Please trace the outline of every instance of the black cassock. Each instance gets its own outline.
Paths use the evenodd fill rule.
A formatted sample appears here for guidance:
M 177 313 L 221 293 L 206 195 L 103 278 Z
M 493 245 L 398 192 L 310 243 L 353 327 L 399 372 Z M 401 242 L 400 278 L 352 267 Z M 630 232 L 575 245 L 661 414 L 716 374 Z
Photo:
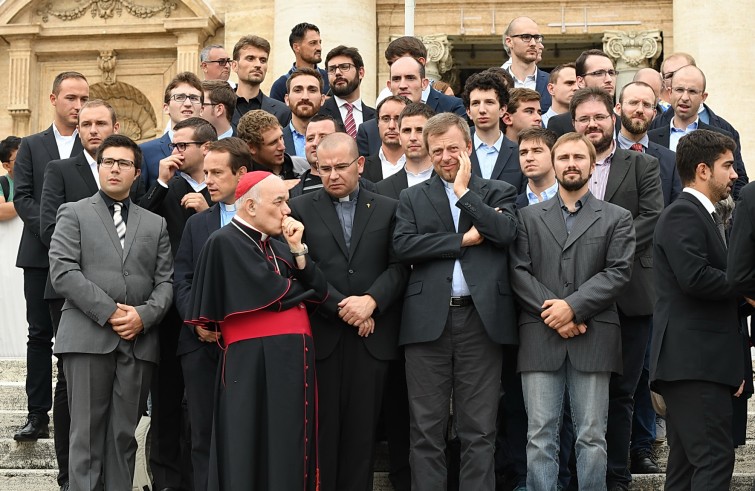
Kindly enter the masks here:
M 263 235 L 234 218 L 233 222 L 214 233 L 204 245 L 196 266 L 192 288 L 192 312 L 190 324 L 219 329 L 227 347 L 218 374 L 213 434 L 210 452 L 209 489 L 222 491 L 279 490 L 318 490 L 316 387 L 314 367 L 314 348 L 305 303 L 319 303 L 327 297 L 327 283 L 323 275 L 308 258 L 306 268 L 298 271 L 287 244 L 276 240 L 263 240 Z

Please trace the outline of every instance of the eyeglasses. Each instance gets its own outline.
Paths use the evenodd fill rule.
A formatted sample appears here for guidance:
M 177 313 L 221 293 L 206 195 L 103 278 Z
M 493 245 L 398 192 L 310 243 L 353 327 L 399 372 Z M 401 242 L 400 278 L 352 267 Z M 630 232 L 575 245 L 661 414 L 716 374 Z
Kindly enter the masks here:
M 122 159 L 104 158 L 100 160 L 100 165 L 106 168 L 111 168 L 117 164 L 119 169 L 125 170 L 134 168 L 135 164 L 133 160 Z
M 388 124 L 392 121 L 397 124 L 399 120 L 399 116 L 393 116 L 384 115 L 379 118 L 380 122 L 385 123 L 383 124 Z
M 224 59 L 212 60 L 208 60 L 204 62 L 207 63 L 216 63 L 220 66 L 225 66 L 229 65 L 232 61 L 231 59 L 227 58 L 222 58 Z
M 357 161 L 360 157 L 357 157 L 349 163 L 340 163 L 333 166 L 322 166 L 318 165 L 318 170 L 320 174 L 328 175 L 334 170 L 339 174 L 344 171 Z
M 607 70 L 603 69 L 604 70 L 598 70 L 584 74 L 584 77 L 589 76 L 593 76 L 597 77 L 602 78 L 608 75 L 612 77 L 616 77 L 618 74 L 617 70 L 611 69 Z
M 205 106 L 215 106 L 221 104 L 219 103 L 207 102 L 203 102 L 202 104 L 203 108 Z
M 690 97 L 695 97 L 701 95 L 703 91 L 696 89 L 692 88 L 678 87 L 672 87 L 672 92 L 680 97 L 684 95 L 685 92 L 689 94 Z
M 335 70 L 339 70 L 343 73 L 350 71 L 351 67 L 355 67 L 357 66 L 351 63 L 340 63 L 342 64 L 332 65 L 327 67 L 327 72 L 331 74 L 333 74 L 337 71 Z
M 207 142 L 200 142 L 192 141 L 190 142 L 183 142 L 171 143 L 168 145 L 172 153 L 175 149 L 177 149 L 181 152 L 185 151 L 188 145 L 193 144 L 199 146 Z
M 534 39 L 538 43 L 543 43 L 544 39 L 543 35 L 537 34 L 517 34 L 515 35 L 511 35 L 508 37 L 515 38 L 519 38 L 526 43 L 530 43 Z
M 199 95 L 191 94 L 177 93 L 179 94 L 172 94 L 169 98 L 179 103 L 184 103 L 188 99 L 193 104 L 201 104 L 201 98 Z
M 584 125 L 589 124 L 591 120 L 593 120 L 598 123 L 602 123 L 610 118 L 610 115 L 604 114 L 600 114 L 592 116 L 584 116 L 577 119 L 575 121 L 580 124 Z

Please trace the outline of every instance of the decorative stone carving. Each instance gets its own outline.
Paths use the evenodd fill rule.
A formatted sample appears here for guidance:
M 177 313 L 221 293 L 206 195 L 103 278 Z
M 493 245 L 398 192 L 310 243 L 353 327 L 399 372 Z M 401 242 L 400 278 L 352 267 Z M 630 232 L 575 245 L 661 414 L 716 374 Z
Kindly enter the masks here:
M 103 82 L 90 86 L 90 99 L 103 99 L 114 107 L 120 127 L 119 132 L 137 141 L 152 138 L 157 135 L 157 119 L 151 104 L 144 94 L 132 85 L 120 82 L 109 84 Z
M 605 31 L 603 38 L 604 51 L 610 56 L 616 59 L 620 63 L 632 68 L 637 69 L 653 65 L 661 53 L 661 36 L 659 30 L 650 30 L 648 31 Z
M 117 53 L 113 50 L 103 50 L 98 57 L 98 66 L 102 73 L 103 84 L 107 85 L 111 85 L 115 84 L 116 75 L 115 74 L 115 69 L 117 61 Z
M 51 1 L 47 3 L 36 13 L 41 16 L 44 23 L 48 22 L 50 15 L 65 21 L 75 20 L 83 16 L 89 9 L 93 18 L 99 17 L 105 19 L 114 17 L 114 15 L 121 16 L 123 9 L 135 17 L 142 18 L 147 18 L 152 17 L 161 12 L 166 18 L 170 17 L 172 10 L 176 9 L 178 4 L 173 0 L 159 0 L 159 5 L 154 6 L 142 5 L 130 0 L 85 0 L 81 1 L 77 0 L 78 5 L 72 7 L 67 9 L 55 10 Z M 56 1 L 57 5 L 62 2 Z
M 426 76 L 431 79 L 436 80 L 440 80 L 442 75 L 453 67 L 453 59 L 451 55 L 452 47 L 446 35 L 427 35 L 420 38 L 426 47 L 428 52 L 426 63 Z

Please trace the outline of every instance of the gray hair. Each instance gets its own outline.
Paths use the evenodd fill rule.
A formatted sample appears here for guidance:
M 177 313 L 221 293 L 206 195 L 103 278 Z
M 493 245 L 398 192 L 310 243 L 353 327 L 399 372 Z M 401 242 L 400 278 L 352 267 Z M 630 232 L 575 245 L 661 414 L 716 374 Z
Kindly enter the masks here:
M 213 44 L 215 45 L 211 45 L 204 47 L 200 53 L 200 62 L 205 62 L 209 61 L 209 59 L 210 53 L 212 49 L 220 48 L 224 49 L 224 46 L 219 44 Z

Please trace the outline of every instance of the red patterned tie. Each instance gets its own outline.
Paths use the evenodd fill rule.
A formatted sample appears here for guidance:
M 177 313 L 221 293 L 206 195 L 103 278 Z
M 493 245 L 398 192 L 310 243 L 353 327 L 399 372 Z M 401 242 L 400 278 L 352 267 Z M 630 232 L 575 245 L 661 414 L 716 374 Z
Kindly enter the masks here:
M 357 130 L 355 121 L 353 115 L 353 104 L 346 102 L 345 106 L 347 110 L 347 114 L 345 120 L 345 127 L 346 131 L 352 138 L 356 138 L 357 134 Z
M 641 153 L 644 152 L 644 148 L 642 144 L 638 143 L 635 143 L 631 145 L 630 150 L 641 152 Z

